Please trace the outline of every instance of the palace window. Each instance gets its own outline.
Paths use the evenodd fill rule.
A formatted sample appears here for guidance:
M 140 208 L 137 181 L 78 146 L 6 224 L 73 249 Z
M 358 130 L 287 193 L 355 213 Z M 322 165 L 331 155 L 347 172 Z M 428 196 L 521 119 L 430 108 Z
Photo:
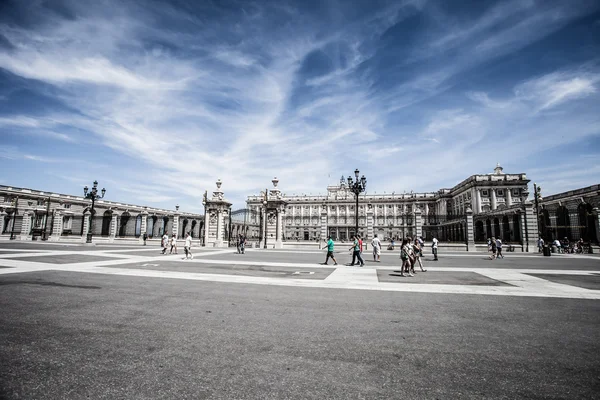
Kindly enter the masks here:
M 62 206 L 66 209 L 70 209 L 71 208 L 71 204 L 65 204 Z
M 72 228 L 72 217 L 70 216 L 65 216 L 63 219 L 63 230 L 71 230 Z
M 38 199 L 37 201 L 37 205 L 40 206 L 46 205 L 45 204 L 45 200 L 43 199 Z
M 499 189 L 498 192 L 498 196 L 504 196 L 504 191 L 501 189 Z
M 482 196 L 487 196 L 489 195 L 488 190 L 482 190 Z
M 519 194 L 519 189 L 514 189 L 513 191 L 513 195 L 518 196 Z

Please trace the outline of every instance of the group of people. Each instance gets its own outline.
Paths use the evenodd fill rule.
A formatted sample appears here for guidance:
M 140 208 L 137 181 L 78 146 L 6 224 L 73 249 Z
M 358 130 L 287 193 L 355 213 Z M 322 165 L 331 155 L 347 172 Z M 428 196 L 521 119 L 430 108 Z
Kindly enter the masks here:
M 409 237 L 404 239 L 402 243 L 400 257 L 402 261 L 402 265 L 401 276 L 405 276 L 405 272 L 409 276 L 415 275 L 415 265 L 418 264 L 422 272 L 426 272 L 423 266 L 422 260 L 424 243 L 422 236 L 414 239 Z M 352 260 L 349 266 L 353 266 L 357 261 L 361 267 L 364 267 L 364 260 L 362 256 L 363 248 L 363 241 L 359 234 L 351 236 L 352 245 L 349 249 L 352 253 Z M 327 244 L 322 249 L 327 248 L 326 261 L 322 264 L 327 265 L 330 258 L 334 261 L 334 265 L 339 265 L 334 255 L 334 242 L 331 236 L 328 236 Z M 373 262 L 380 262 L 381 250 L 382 244 L 376 233 L 371 243 L 373 251 Z M 437 249 L 438 241 L 435 237 L 432 241 L 432 249 L 434 256 L 434 261 L 438 261 L 437 254 Z
M 585 252 L 584 249 L 585 244 L 583 238 L 581 238 L 576 242 L 571 243 L 566 236 L 562 241 L 555 239 L 552 243 L 553 246 L 556 246 L 558 253 L 575 253 L 582 254 Z M 541 253 L 544 246 L 544 242 L 541 236 L 538 242 L 538 249 Z
M 170 237 L 165 233 L 164 233 L 161 240 L 161 244 L 162 250 L 161 254 L 166 254 L 167 250 L 169 250 L 169 254 L 178 254 L 177 249 L 177 238 L 175 234 Z M 193 255 L 191 251 L 192 243 L 192 238 L 189 232 L 186 235 L 184 246 L 185 259 L 193 259 Z
M 500 238 L 491 237 L 493 238 L 489 238 L 487 243 L 488 247 L 488 252 L 490 252 L 491 253 L 489 259 L 493 260 L 497 258 L 504 258 L 504 255 L 502 253 L 502 242 Z

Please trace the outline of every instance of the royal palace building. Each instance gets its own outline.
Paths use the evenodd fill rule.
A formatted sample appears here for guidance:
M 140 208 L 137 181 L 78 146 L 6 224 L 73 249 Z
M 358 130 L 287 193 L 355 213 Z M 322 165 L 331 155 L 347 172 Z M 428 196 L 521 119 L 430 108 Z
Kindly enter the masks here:
M 484 243 L 491 237 L 500 237 L 505 243 L 516 244 L 525 252 L 535 247 L 539 236 L 534 202 L 528 200 L 530 181 L 524 173 L 507 174 L 499 164 L 491 174 L 472 175 L 452 188 L 439 190 L 435 192 L 378 194 L 367 192 L 359 195 L 358 216 L 358 234 L 368 239 L 375 235 L 385 240 L 422 236 L 427 241 L 435 237 L 440 241 L 464 245 L 469 249 L 469 243 L 474 249 L 475 242 Z M 284 195 L 283 200 L 287 203 L 282 215 L 283 241 L 314 241 L 330 235 L 336 240 L 348 240 L 355 232 L 356 198 L 342 177 L 339 184 L 327 187 L 327 195 Z M 265 193 L 247 198 L 248 218 L 253 224 L 262 224 L 261 214 Z M 586 203 L 585 233 L 598 230 L 598 218 L 597 214 L 598 200 L 596 196 L 595 200 Z M 551 227 L 544 232 L 549 240 L 559 232 L 568 232 L 568 237 L 577 238 L 575 230 L 583 228 L 560 228 L 563 220 L 554 218 L 554 232 Z M 597 236 L 588 235 L 590 239 L 597 241 Z

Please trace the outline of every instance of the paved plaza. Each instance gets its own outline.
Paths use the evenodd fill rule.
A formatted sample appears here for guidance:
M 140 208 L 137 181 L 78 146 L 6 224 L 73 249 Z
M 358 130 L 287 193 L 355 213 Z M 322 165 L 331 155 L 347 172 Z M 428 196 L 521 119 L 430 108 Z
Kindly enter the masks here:
M 347 266 L 351 258 L 345 247 L 336 247 L 339 265 L 323 265 L 325 251 L 248 249 L 243 256 L 228 248 L 195 248 L 193 260 L 183 260 L 183 254 L 162 255 L 159 248 L 147 246 L 91 246 L 42 243 L 0 242 L 0 398 L 53 399 L 105 398 L 223 399 L 478 398 L 595 398 L 600 390 L 600 257 L 593 255 L 555 255 L 549 257 L 528 253 L 507 253 L 505 259 L 490 261 L 485 253 L 441 253 L 437 263 L 426 253 L 424 271 L 413 277 L 399 277 L 399 252 L 384 252 L 378 264 L 365 252 L 365 267 Z

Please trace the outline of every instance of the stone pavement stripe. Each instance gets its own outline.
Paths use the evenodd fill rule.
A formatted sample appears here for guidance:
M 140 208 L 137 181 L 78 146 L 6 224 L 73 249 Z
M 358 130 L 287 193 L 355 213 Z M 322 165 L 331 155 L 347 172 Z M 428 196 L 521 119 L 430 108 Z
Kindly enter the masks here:
M 424 284 L 396 283 L 384 283 L 369 281 L 323 281 L 244 276 L 210 274 L 138 269 L 114 268 L 83 266 L 58 266 L 52 269 L 61 271 L 147 277 L 221 282 L 226 283 L 258 284 L 269 285 L 299 287 L 350 289 L 385 291 L 460 294 L 515 296 L 565 298 L 588 299 L 600 299 L 600 291 L 594 291 L 578 288 L 568 292 L 562 290 L 558 292 L 537 291 L 532 288 L 501 286 L 492 287 L 459 285 Z

